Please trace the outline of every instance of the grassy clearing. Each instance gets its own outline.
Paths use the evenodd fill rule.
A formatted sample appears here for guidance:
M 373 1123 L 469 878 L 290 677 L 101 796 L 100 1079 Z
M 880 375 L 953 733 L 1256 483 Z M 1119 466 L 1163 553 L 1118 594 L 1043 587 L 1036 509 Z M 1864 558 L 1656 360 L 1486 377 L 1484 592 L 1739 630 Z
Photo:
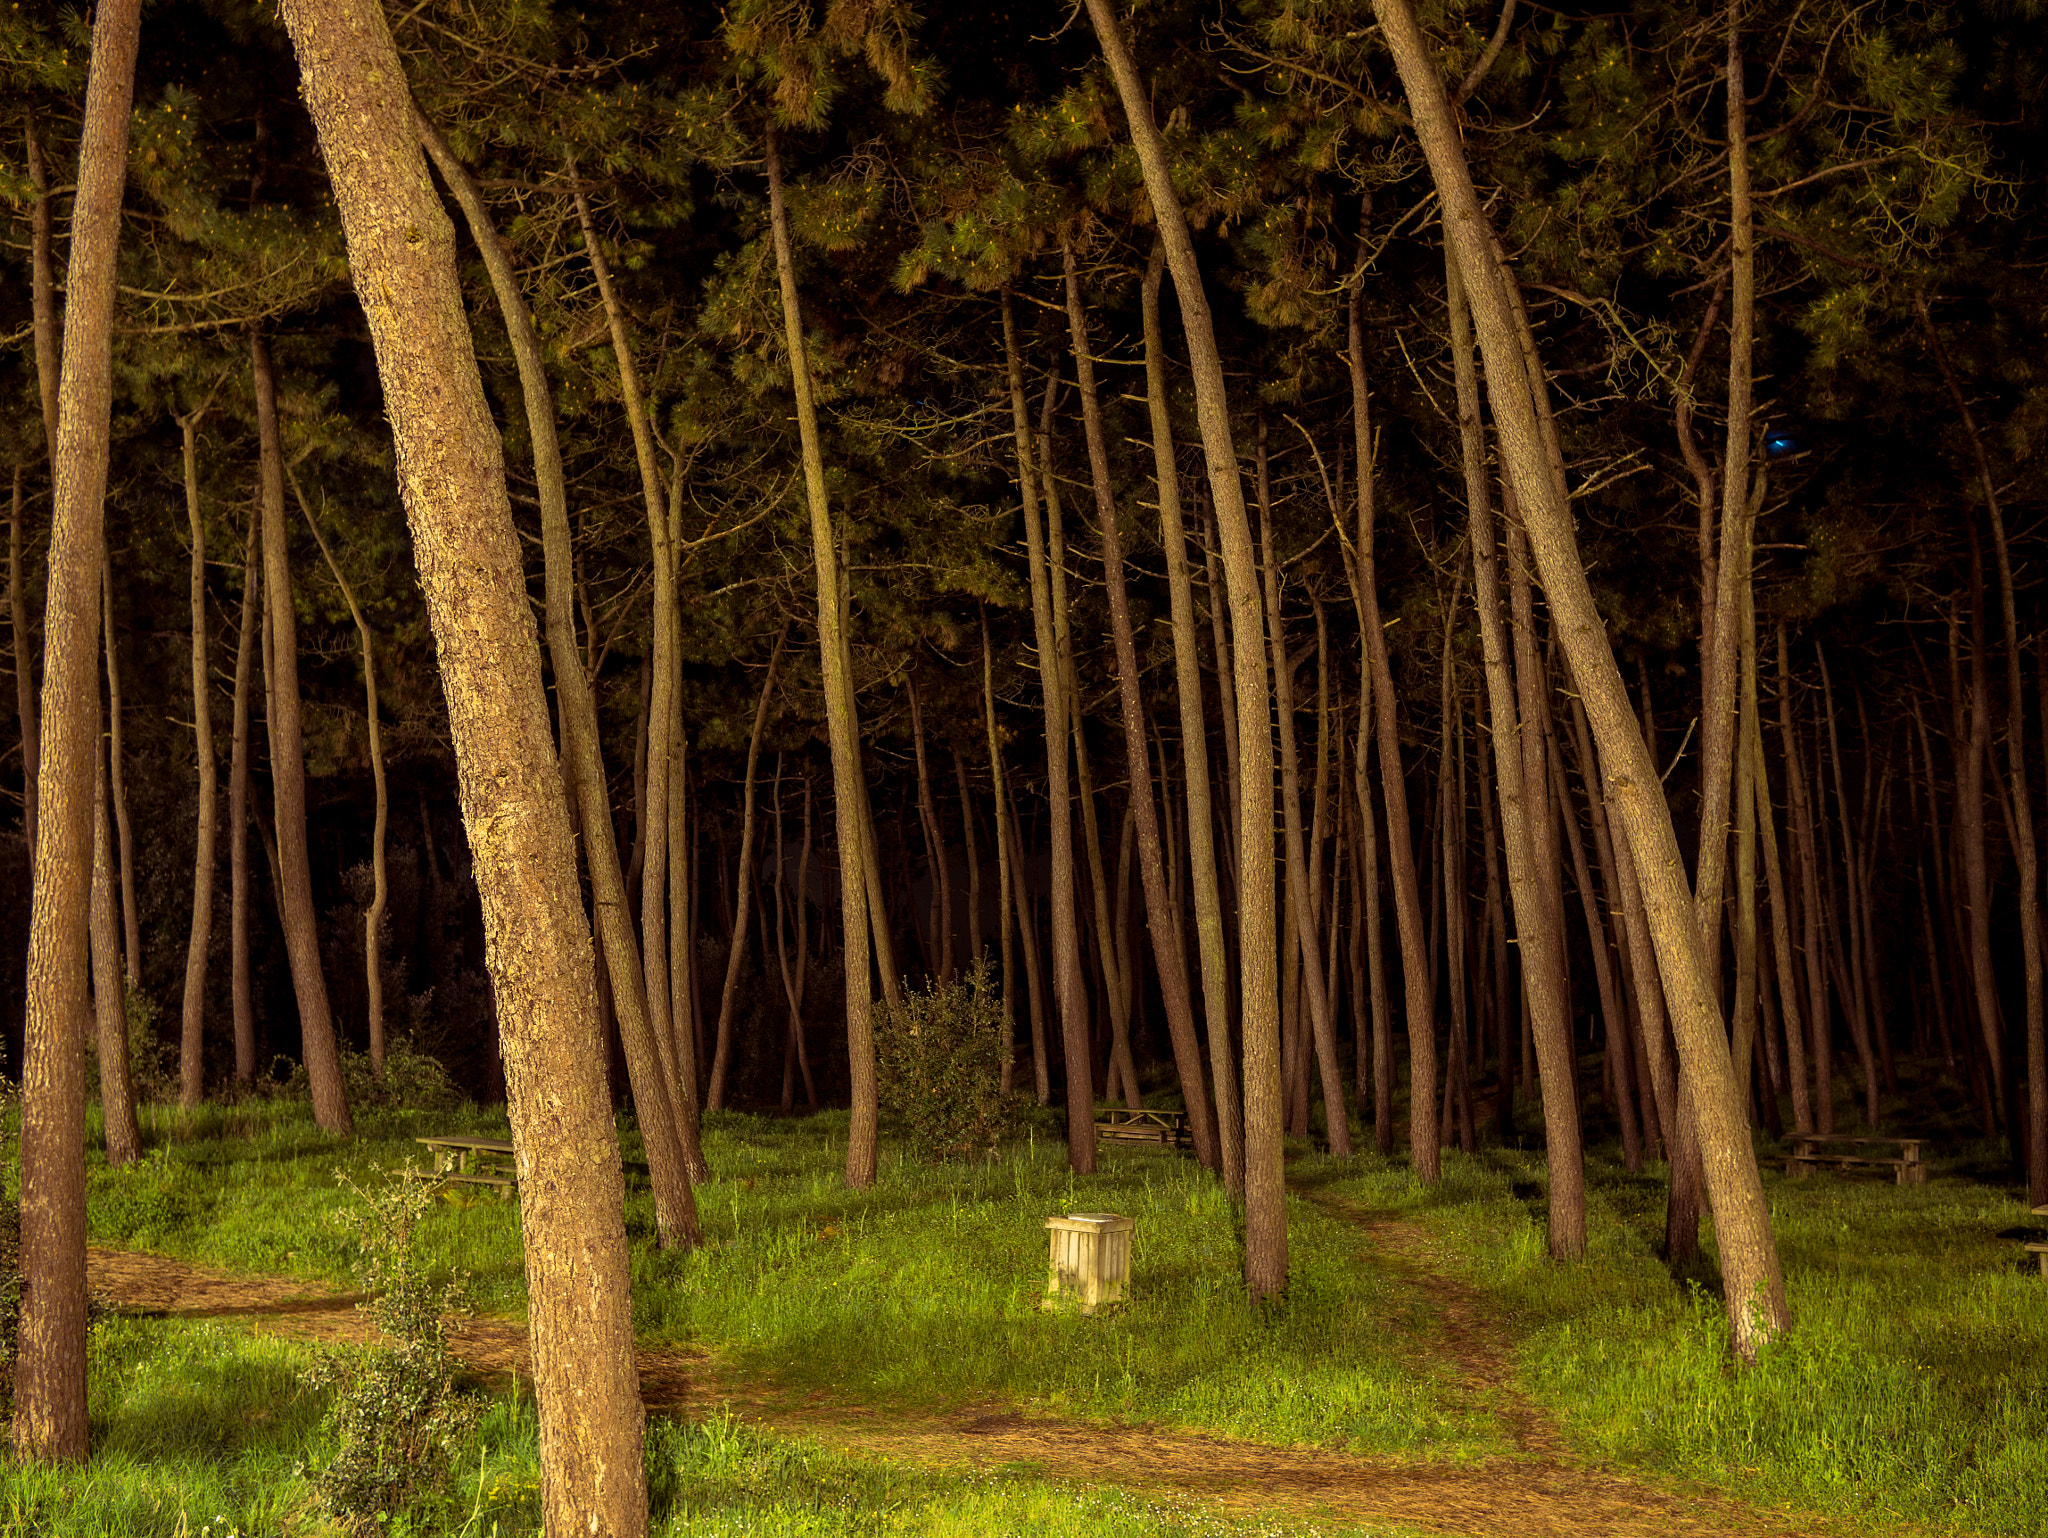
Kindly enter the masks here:
M 1327 1165 L 1316 1178 L 1328 1191 L 1412 1217 L 1437 1233 L 1466 1276 L 1528 1331 L 1520 1352 L 1526 1386 L 1561 1418 L 1577 1442 L 1611 1459 L 1709 1481 L 1746 1498 L 1880 1521 L 1902 1519 L 2016 1536 L 2040 1534 L 2048 1494 L 2048 1292 L 2009 1232 L 2030 1222 L 2018 1189 L 1948 1177 L 1917 1188 L 1868 1177 L 1765 1178 L 1795 1319 L 1795 1331 L 1752 1371 L 1732 1366 L 1722 1300 L 1694 1283 L 1677 1283 L 1658 1253 L 1663 1227 L 1663 1182 L 1596 1159 L 1589 1168 L 1589 1255 L 1582 1266 L 1558 1267 L 1545 1259 L 1541 1155 L 1492 1150 L 1475 1158 L 1446 1154 L 1444 1181 L 1426 1192 L 1397 1172 L 1344 1172 Z
M 750 1380 L 789 1390 L 927 1406 L 995 1398 L 1083 1416 L 1145 1419 L 1276 1443 L 1314 1443 L 1385 1454 L 1469 1459 L 1505 1446 L 1491 1417 L 1437 1403 L 1443 1372 L 1404 1323 L 1413 1301 L 1396 1282 L 1355 1264 L 1356 1234 L 1299 1202 L 1292 1215 L 1293 1293 L 1284 1309 L 1256 1310 L 1241 1296 L 1238 1222 L 1222 1189 L 1187 1160 L 1136 1151 L 1111 1150 L 1098 1176 L 1076 1179 L 1066 1169 L 1063 1143 L 1026 1141 L 992 1164 L 925 1165 L 888 1157 L 874 1189 L 850 1193 L 843 1182 L 844 1113 L 794 1121 L 719 1114 L 706 1124 L 706 1152 L 718 1177 L 697 1188 L 706 1245 L 685 1257 L 655 1250 L 652 1200 L 643 1180 L 629 1181 L 636 1327 L 643 1340 L 707 1346 Z M 502 1118 L 370 1113 L 347 1145 L 325 1137 L 302 1117 L 267 1107 L 201 1115 L 174 1132 L 175 1113 L 162 1112 L 149 1159 L 127 1171 L 92 1170 L 88 1202 L 94 1243 L 151 1248 L 223 1267 L 294 1273 L 339 1290 L 350 1286 L 350 1252 L 334 1213 L 353 1198 L 335 1175 L 366 1185 L 422 1153 L 410 1139 L 424 1131 L 504 1132 Z M 1114 1210 L 1137 1218 L 1133 1299 L 1112 1317 L 1090 1320 L 1043 1310 L 1047 1215 L 1074 1210 Z M 517 1315 L 525 1306 L 516 1205 L 484 1193 L 446 1198 L 424 1234 L 429 1265 L 469 1272 L 486 1310 Z M 640 1152 L 630 1129 L 625 1138 L 629 1168 Z
M 86 1467 L 31 1471 L 0 1463 L 0 1532 L 23 1538 L 337 1538 L 340 1530 L 318 1510 L 302 1469 L 329 1456 L 318 1396 L 303 1386 L 314 1348 L 221 1323 L 106 1317 L 93 1326 L 89 1388 L 94 1406 L 94 1459 Z M 647 1454 L 654 1533 L 789 1538 L 981 1538 L 991 1532 L 1057 1538 L 1295 1538 L 1307 1530 L 1296 1524 L 1223 1520 L 1193 1509 L 1112 1490 L 1086 1490 L 1004 1471 L 973 1475 L 926 1473 L 838 1454 L 720 1417 L 695 1424 L 662 1420 L 650 1425 Z M 540 1531 L 537 1433 L 531 1400 L 499 1399 L 455 1456 L 455 1477 L 387 1527 L 393 1538 L 512 1538 Z

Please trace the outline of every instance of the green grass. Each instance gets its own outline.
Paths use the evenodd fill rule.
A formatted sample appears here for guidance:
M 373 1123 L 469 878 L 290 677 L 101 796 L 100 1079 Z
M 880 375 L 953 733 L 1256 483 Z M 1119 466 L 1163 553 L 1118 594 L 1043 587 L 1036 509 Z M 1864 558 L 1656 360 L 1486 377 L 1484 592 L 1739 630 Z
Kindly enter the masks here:
M 337 1538 L 340 1530 L 319 1511 L 301 1471 L 331 1452 L 320 1424 L 321 1398 L 303 1385 L 315 1348 L 218 1322 L 106 1317 L 92 1328 L 89 1392 L 94 1405 L 93 1460 L 82 1468 L 32 1469 L 0 1464 L 0 1532 L 22 1538 Z M 659 1419 L 650 1424 L 646 1453 L 653 1533 L 772 1538 L 980 1538 L 995 1533 L 1050 1538 L 1296 1538 L 1312 1529 L 1285 1521 L 1233 1521 L 1169 1501 L 1048 1481 L 1024 1471 L 928 1472 L 835 1453 L 719 1415 L 698 1423 Z M 540 1532 L 537 1431 L 531 1398 L 500 1397 L 454 1456 L 448 1480 L 386 1529 L 397 1538 L 511 1538 Z
M 1242 1296 L 1238 1218 L 1220 1187 L 1187 1159 L 1112 1149 L 1096 1177 L 1071 1176 L 1061 1143 L 1025 1142 L 994 1164 L 922 1165 L 888 1156 L 872 1190 L 848 1192 L 841 1176 L 847 1120 L 842 1112 L 792 1122 L 723 1113 L 707 1119 L 704 1143 L 716 1176 L 697 1190 L 706 1243 L 686 1256 L 656 1250 L 652 1201 L 643 1177 L 629 1179 L 636 1329 L 643 1340 L 708 1347 L 751 1383 L 927 1407 L 996 1397 L 1070 1414 L 1158 1421 L 1276 1443 L 1313 1443 L 1377 1453 L 1463 1459 L 1502 1449 L 1501 1431 L 1488 1416 L 1437 1404 L 1442 1371 L 1402 1323 L 1413 1302 L 1397 1282 L 1355 1264 L 1356 1234 L 1302 1202 L 1291 1211 L 1292 1292 L 1285 1308 L 1255 1309 Z M 335 1175 L 365 1184 L 422 1154 L 411 1138 L 425 1131 L 503 1132 L 502 1118 L 369 1113 L 347 1145 L 320 1134 L 303 1118 L 260 1107 L 253 1122 L 209 1111 L 174 1133 L 175 1113 L 160 1112 L 150 1157 L 126 1171 L 91 1170 L 88 1202 L 93 1243 L 153 1248 L 209 1265 L 298 1274 L 335 1289 L 351 1287 L 350 1251 L 333 1213 L 353 1197 Z M 1125 1308 L 1097 1320 L 1043 1310 L 1048 1215 L 1073 1210 L 1114 1210 L 1137 1219 L 1133 1294 Z M 424 1235 L 428 1265 L 470 1272 L 485 1310 L 518 1315 L 525 1305 L 516 1204 L 482 1193 L 444 1199 Z M 625 1140 L 629 1169 L 641 1152 L 629 1128 Z
M 1140 1419 L 1264 1440 L 1450 1462 L 1503 1451 L 1502 1428 L 1430 1359 L 1433 1317 L 1415 1291 L 1369 1261 L 1371 1240 L 1307 1199 L 1324 1192 L 1411 1220 L 1433 1237 L 1442 1266 L 1484 1292 L 1517 1333 L 1521 1386 L 1554 1412 L 1578 1447 L 1600 1457 L 1881 1529 L 1899 1520 L 1991 1534 L 2038 1535 L 2048 1488 L 2048 1293 L 2007 1234 L 2030 1220 L 1987 1162 L 1938 1164 L 1927 1187 L 1853 1178 L 1767 1179 L 1796 1324 L 1752 1371 L 1731 1364 L 1719 1301 L 1661 1261 L 1663 1182 L 1597 1155 L 1589 1164 L 1589 1256 L 1568 1267 L 1545 1258 L 1540 1153 L 1446 1154 L 1443 1181 L 1422 1189 L 1399 1161 L 1292 1159 L 1291 1292 L 1284 1305 L 1253 1309 L 1240 1297 L 1238 1223 L 1228 1201 L 1188 1160 L 1111 1149 L 1097 1177 L 1070 1177 L 1058 1142 L 1023 1144 L 992 1165 L 915 1166 L 888 1156 L 872 1191 L 843 1188 L 844 1115 L 788 1121 L 724 1114 L 705 1128 L 716 1178 L 698 1189 L 707 1244 L 689 1256 L 658 1253 L 644 1172 L 628 1178 L 637 1325 L 644 1340 L 705 1347 L 748 1384 L 914 1408 L 995 1399 L 1079 1417 Z M 246 1534 L 310 1521 L 303 1483 L 276 1476 L 307 1456 L 317 1416 L 293 1397 L 293 1347 L 219 1327 L 113 1320 L 107 1340 L 148 1340 L 152 1373 L 95 1387 L 101 1457 L 60 1502 L 29 1475 L 8 1475 L 0 1517 L 44 1499 L 38 1532 L 144 1532 L 174 1497 L 191 1517 L 228 1515 Z M 504 1130 L 489 1114 L 366 1114 L 349 1144 L 323 1136 L 296 1107 L 151 1112 L 151 1158 L 132 1170 L 89 1175 L 93 1242 L 158 1249 L 210 1265 L 303 1275 L 310 1289 L 350 1287 L 349 1254 L 333 1216 L 358 1184 L 418 1158 L 417 1133 Z M 716 1421 L 654 1424 L 649 1445 L 658 1508 L 716 1533 L 1240 1532 L 1112 1490 L 927 1474 Z M 1138 1219 L 1133 1299 L 1107 1318 L 1041 1311 L 1047 1214 L 1106 1208 Z M 538 1510 L 529 1409 L 501 1402 L 486 1421 L 439 1531 L 522 1532 Z M 517 1315 L 524 1307 L 516 1205 L 477 1193 L 444 1200 L 424 1236 L 432 1264 L 471 1272 L 487 1309 Z M 205 1410 L 264 1380 L 277 1431 L 210 1457 Z M 59 1517 L 83 1481 L 125 1491 L 121 1518 Z
M 1955 1160 L 1921 1188 L 1868 1177 L 1784 1179 L 1767 1163 L 1765 1179 L 1795 1326 L 1749 1370 L 1733 1364 L 1722 1300 L 1693 1281 L 1677 1281 L 1660 1256 L 1664 1195 L 1662 1178 L 1630 1175 L 1607 1159 L 1589 1165 L 1589 1253 L 1582 1265 L 1558 1266 L 1545 1258 L 1541 1155 L 1494 1150 L 1472 1158 L 1446 1154 L 1444 1180 L 1427 1193 L 1399 1174 L 1325 1172 L 1324 1189 L 1371 1206 L 1401 1211 L 1437 1233 L 1469 1277 L 1527 1332 L 1519 1350 L 1524 1384 L 1565 1423 L 1577 1444 L 1612 1460 L 1704 1480 L 1763 1504 L 1785 1503 L 1870 1521 L 1907 1520 L 1998 1534 L 2039 1535 L 2048 1506 L 2048 1290 L 2009 1232 L 2031 1221 L 2017 1188 L 1944 1176 Z

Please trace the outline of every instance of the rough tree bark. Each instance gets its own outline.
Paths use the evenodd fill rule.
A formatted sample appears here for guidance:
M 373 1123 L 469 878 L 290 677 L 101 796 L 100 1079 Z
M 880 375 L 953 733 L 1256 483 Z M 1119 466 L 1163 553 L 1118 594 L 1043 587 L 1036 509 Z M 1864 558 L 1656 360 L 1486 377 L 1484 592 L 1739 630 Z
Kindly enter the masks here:
M 354 278 L 370 327 L 397 449 L 398 474 L 443 674 L 463 805 L 485 925 L 486 957 L 497 997 L 525 1247 L 542 1469 L 542 1511 L 550 1538 L 639 1538 L 648 1526 L 641 1411 L 634 1366 L 622 1170 L 603 1081 L 591 941 L 579 901 L 572 828 L 555 756 L 521 555 L 506 493 L 500 440 L 481 385 L 457 276 L 453 233 L 419 153 L 402 67 L 381 11 L 367 0 L 289 0 L 282 10 L 302 67 L 302 87 L 334 185 Z
M 52 457 L 54 486 L 46 602 L 37 840 L 26 973 L 24 1057 L 21 1086 L 20 1268 L 22 1283 L 11 1434 L 16 1457 L 35 1463 L 83 1458 L 87 1453 L 84 1114 L 83 1058 L 94 775 L 87 767 L 98 738 L 97 664 L 112 377 L 111 330 L 117 250 L 139 23 L 139 0 L 105 0 L 95 15 L 67 278 L 68 334 L 61 370 L 62 421 L 57 422 Z

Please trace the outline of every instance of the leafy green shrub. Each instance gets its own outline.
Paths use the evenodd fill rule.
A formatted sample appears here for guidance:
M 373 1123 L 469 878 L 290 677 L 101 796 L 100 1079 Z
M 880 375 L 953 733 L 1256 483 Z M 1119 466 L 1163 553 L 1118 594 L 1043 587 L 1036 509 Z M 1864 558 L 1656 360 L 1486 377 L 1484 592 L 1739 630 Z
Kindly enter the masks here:
M 370 1297 L 361 1307 L 381 1331 L 385 1343 L 331 1351 L 312 1375 L 314 1385 L 332 1392 L 326 1420 L 337 1445 L 333 1456 L 311 1479 L 332 1514 L 353 1533 L 373 1534 L 399 1510 L 444 1484 L 453 1447 L 471 1430 L 483 1408 L 482 1396 L 455 1388 L 446 1315 L 467 1308 L 467 1279 L 459 1274 L 442 1284 L 429 1278 L 419 1240 L 419 1227 L 433 1200 L 425 1183 L 397 1175 L 373 1193 L 341 1178 L 361 1198 L 340 1219 L 356 1252 L 356 1277 Z
M 901 1005 L 884 1011 L 876 1027 L 880 1109 L 900 1123 L 914 1152 L 931 1160 L 971 1154 L 993 1155 L 1000 1140 L 1021 1125 L 1024 1097 L 1001 1089 L 1004 1025 L 1002 1005 L 985 957 L 964 977 L 952 983 L 933 982 L 925 992 L 906 991 Z
M 130 1082 L 136 1105 L 167 1103 L 177 1098 L 178 1086 L 172 1055 L 158 1033 L 163 1008 L 153 996 L 131 985 L 126 991 L 124 1005 L 129 1061 Z M 87 1099 L 96 1101 L 100 1096 L 99 1066 L 96 1034 L 87 1034 Z
M 373 1073 L 368 1054 L 343 1048 L 340 1052 L 344 1089 L 350 1107 L 357 1110 L 368 1109 L 444 1111 L 460 1107 L 466 1100 L 437 1058 L 417 1050 L 409 1036 L 396 1034 L 387 1040 L 383 1078 L 379 1080 Z M 274 1078 L 280 1066 L 286 1070 L 275 1092 L 285 1098 L 310 1098 L 310 1083 L 304 1064 L 280 1058 L 271 1070 Z

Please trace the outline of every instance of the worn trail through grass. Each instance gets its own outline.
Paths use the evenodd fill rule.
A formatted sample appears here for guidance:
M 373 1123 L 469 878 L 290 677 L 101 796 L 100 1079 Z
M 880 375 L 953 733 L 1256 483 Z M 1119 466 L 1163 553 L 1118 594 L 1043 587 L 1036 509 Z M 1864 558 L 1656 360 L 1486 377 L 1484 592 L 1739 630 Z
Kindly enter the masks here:
M 773 1430 L 808 1437 L 830 1447 L 937 1468 L 1006 1469 L 1086 1485 L 1111 1485 L 1202 1501 L 1232 1515 L 1273 1515 L 1347 1531 L 1419 1530 L 1475 1538 L 1724 1538 L 1818 1538 L 1829 1533 L 1868 1532 L 1804 1514 L 1758 1509 L 1706 1491 L 1654 1485 L 1575 1457 L 1551 1419 L 1512 1386 L 1512 1338 L 1478 1292 L 1439 1270 L 1427 1232 L 1415 1223 L 1322 1193 L 1301 1193 L 1359 1234 L 1359 1262 L 1380 1267 L 1416 1294 L 1428 1353 L 1452 1372 L 1459 1408 L 1491 1415 L 1506 1429 L 1514 1454 L 1467 1463 L 1431 1463 L 1274 1446 L 1143 1426 L 1049 1417 L 990 1400 L 936 1412 L 778 1392 L 738 1378 L 705 1351 L 645 1346 L 638 1357 L 649 1413 L 699 1417 L 727 1411 Z M 93 1294 L 121 1311 L 179 1317 L 234 1317 L 262 1328 L 320 1342 L 361 1342 L 372 1330 L 354 1295 L 312 1293 L 293 1279 L 212 1271 L 156 1255 L 95 1248 L 88 1259 Z M 499 1385 L 530 1372 L 525 1327 L 509 1319 L 461 1320 L 451 1347 L 472 1371 Z

